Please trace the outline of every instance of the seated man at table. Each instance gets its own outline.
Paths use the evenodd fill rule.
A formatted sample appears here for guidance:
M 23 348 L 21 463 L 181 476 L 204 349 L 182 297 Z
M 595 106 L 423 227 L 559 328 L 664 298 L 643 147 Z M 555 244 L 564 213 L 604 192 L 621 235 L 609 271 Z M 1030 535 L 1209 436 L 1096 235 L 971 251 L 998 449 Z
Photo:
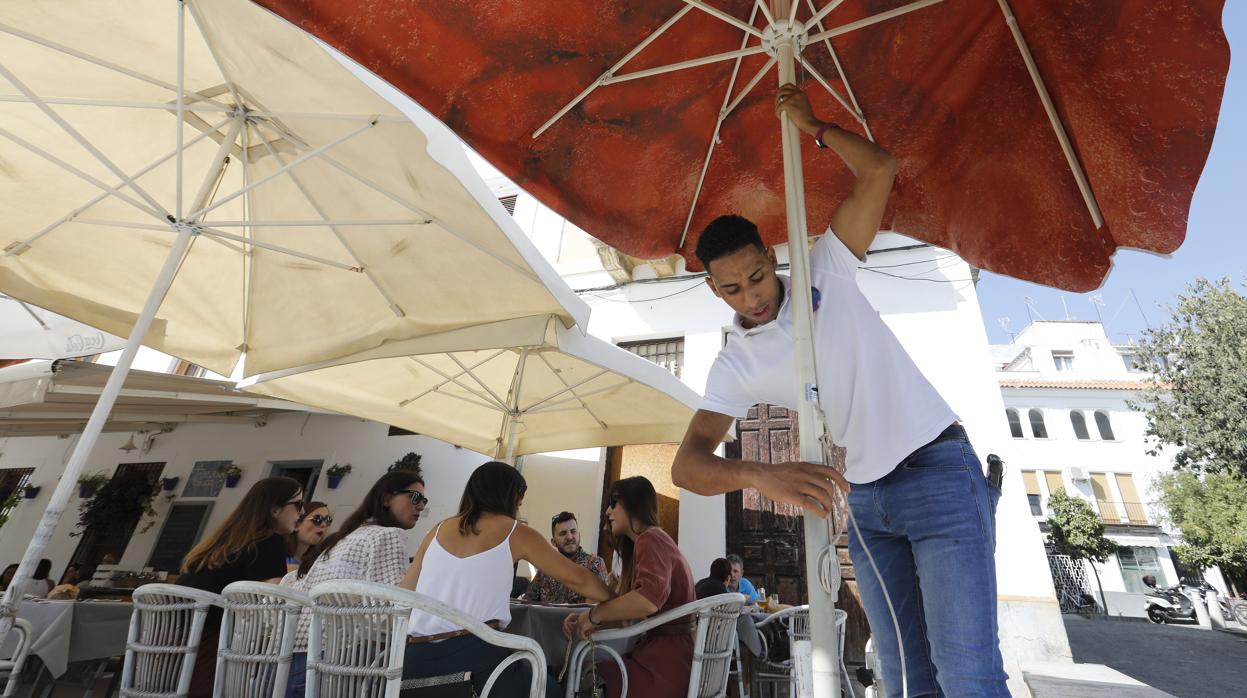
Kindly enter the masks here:
M 581 538 L 575 514 L 565 511 L 553 517 L 551 523 L 551 544 L 572 562 L 591 571 L 605 583 L 608 575 L 604 559 L 586 552 L 581 547 Z M 586 602 L 584 597 L 569 589 L 557 580 L 542 572 L 538 571 L 532 580 L 522 598 L 528 602 L 551 604 L 582 604 Z
M 731 563 L 724 557 L 713 560 L 710 571 L 710 576 L 697 582 L 694 588 L 695 595 L 698 600 L 722 594 L 728 593 L 727 583 L 731 575 Z
M 727 559 L 731 565 L 731 574 L 727 584 L 728 590 L 746 595 L 747 604 L 753 604 L 757 603 L 759 599 L 759 595 L 754 586 L 743 574 L 743 559 L 738 554 L 728 554 Z

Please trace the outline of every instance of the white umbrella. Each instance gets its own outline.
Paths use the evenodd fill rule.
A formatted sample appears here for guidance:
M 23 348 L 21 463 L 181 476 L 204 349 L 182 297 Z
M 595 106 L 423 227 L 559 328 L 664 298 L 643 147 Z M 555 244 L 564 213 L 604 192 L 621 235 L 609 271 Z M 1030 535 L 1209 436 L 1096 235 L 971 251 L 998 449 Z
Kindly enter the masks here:
M 48 359 L 71 358 L 93 355 L 122 349 L 125 340 L 97 329 L 6 296 L 0 295 L 0 359 Z
M 533 453 L 577 448 L 680 441 L 701 398 L 664 368 L 599 339 L 563 327 L 556 319 L 535 317 L 501 322 L 388 345 L 384 348 L 307 367 L 261 375 L 240 385 L 244 390 L 371 419 L 441 439 L 501 459 Z
M 49 540 L 141 342 L 228 376 L 244 353 L 249 374 L 322 361 L 419 335 L 516 317 L 556 315 L 568 326 L 587 317 L 587 308 L 558 279 L 472 171 L 458 142 L 441 124 L 422 112 L 409 117 L 375 93 L 299 29 L 244 0 L 132 0 L 125 2 L 9 0 L 0 12 L 0 292 L 129 339 L 19 567 L 16 580 L 28 579 Z M 0 642 L 11 627 L 15 582 L 0 607 Z

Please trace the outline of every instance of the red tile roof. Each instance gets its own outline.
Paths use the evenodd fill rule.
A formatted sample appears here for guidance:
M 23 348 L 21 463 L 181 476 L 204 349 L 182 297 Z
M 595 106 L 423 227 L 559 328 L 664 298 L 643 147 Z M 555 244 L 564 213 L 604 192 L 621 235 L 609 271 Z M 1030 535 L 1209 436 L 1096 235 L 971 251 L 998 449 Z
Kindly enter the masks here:
M 1001 387 L 1008 388 L 1078 389 L 1105 390 L 1142 390 L 1148 388 L 1152 385 L 1149 381 L 1133 380 L 1098 380 L 1094 379 L 1082 380 L 1073 379 L 1019 378 L 1000 378 L 999 382 Z

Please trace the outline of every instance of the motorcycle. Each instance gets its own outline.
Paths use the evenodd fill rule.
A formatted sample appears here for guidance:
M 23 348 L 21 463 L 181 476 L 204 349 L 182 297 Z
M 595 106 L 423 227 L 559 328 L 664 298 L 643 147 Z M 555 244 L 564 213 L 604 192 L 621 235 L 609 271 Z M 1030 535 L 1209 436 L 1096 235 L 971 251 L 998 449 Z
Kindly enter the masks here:
M 1151 591 L 1146 592 L 1145 601 L 1145 608 L 1148 619 L 1155 624 L 1162 624 L 1175 621 L 1193 621 L 1197 620 L 1196 612 L 1191 601 L 1182 591 L 1182 585 L 1166 588 L 1152 587 Z

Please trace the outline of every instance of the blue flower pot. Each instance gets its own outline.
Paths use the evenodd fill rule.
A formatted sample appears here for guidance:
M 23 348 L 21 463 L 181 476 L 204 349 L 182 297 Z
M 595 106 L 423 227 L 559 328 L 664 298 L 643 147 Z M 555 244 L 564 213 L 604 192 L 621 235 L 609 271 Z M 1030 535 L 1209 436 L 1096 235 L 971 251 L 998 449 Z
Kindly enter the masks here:
M 227 488 L 232 488 L 236 487 L 239 482 L 241 478 L 241 474 L 227 474 L 225 480 L 225 484 Z
M 337 475 L 331 474 L 327 476 L 327 484 L 330 489 L 336 489 L 339 485 L 344 475 Z

